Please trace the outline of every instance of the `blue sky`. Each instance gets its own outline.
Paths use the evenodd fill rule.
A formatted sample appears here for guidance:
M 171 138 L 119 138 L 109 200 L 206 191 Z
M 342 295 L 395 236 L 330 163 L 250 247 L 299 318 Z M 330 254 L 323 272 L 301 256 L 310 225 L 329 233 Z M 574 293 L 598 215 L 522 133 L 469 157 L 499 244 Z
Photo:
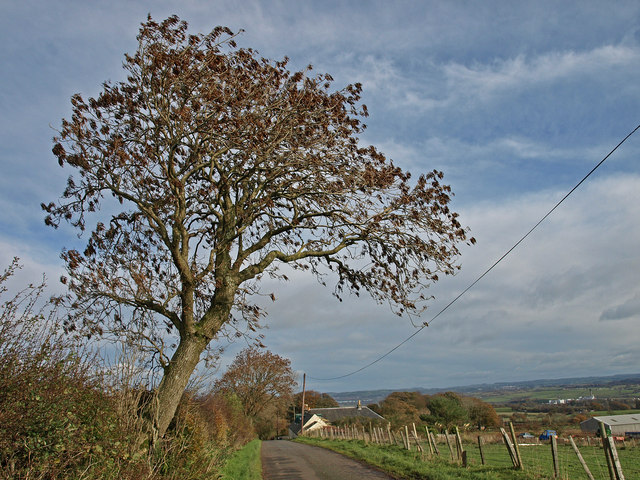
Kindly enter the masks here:
M 376 145 L 399 165 L 416 174 L 438 168 L 455 191 L 454 207 L 479 243 L 462 251 L 461 272 L 432 286 L 435 297 L 423 320 L 428 320 L 476 278 L 520 238 L 613 147 L 640 122 L 640 3 L 624 2 L 273 1 L 109 1 L 4 1 L 0 21 L 0 166 L 0 264 L 18 255 L 24 264 L 21 278 L 33 280 L 46 272 L 54 291 L 63 267 L 58 255 L 62 247 L 77 245 L 78 239 L 68 227 L 55 231 L 44 226 L 39 204 L 57 199 L 71 171 L 59 168 L 50 150 L 54 129 L 70 112 L 71 94 L 96 95 L 103 80 L 121 80 L 123 54 L 135 51 L 137 29 L 149 11 L 157 20 L 176 13 L 196 31 L 209 31 L 218 24 L 245 30 L 238 42 L 274 59 L 290 56 L 292 69 L 312 64 L 316 71 L 332 73 L 336 87 L 361 81 L 370 115 L 362 142 Z M 333 381 L 309 380 L 309 387 L 323 392 L 381 388 L 443 387 L 476 383 L 640 372 L 640 249 L 640 133 L 636 134 L 515 251 L 428 328 L 384 360 L 356 375 Z M 368 363 L 416 331 L 409 320 L 394 317 L 387 307 L 364 297 L 339 303 L 312 278 L 293 274 L 289 284 L 266 285 L 279 299 L 269 307 L 265 342 L 271 351 L 291 359 L 294 368 L 314 378 L 341 376 Z M 239 345 L 229 349 L 222 364 L 230 362 Z

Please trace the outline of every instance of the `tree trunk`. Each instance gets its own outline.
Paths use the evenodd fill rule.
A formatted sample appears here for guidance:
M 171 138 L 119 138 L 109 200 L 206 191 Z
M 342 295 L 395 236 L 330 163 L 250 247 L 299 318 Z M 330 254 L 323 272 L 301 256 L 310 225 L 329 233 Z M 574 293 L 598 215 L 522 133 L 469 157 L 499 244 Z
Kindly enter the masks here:
M 157 389 L 153 404 L 147 410 L 150 418 L 147 419 L 153 443 L 164 435 L 176 411 L 187 384 L 200 359 L 201 354 L 207 345 L 207 340 L 202 337 L 189 335 L 181 340 L 170 362 L 169 366 L 165 369 L 163 377 Z

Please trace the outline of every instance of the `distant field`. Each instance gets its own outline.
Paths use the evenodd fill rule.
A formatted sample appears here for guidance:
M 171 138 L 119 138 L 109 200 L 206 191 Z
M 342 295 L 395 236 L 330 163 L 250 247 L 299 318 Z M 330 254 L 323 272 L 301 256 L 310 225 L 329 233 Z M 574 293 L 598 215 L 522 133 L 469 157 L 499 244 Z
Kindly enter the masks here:
M 454 387 L 434 388 L 426 388 L 414 387 L 397 389 L 397 391 L 419 391 L 420 393 L 432 395 L 443 391 L 454 391 L 464 395 L 480 398 L 491 403 L 506 403 L 512 401 L 534 400 L 547 401 L 551 399 L 574 398 L 589 396 L 591 390 L 597 398 L 640 398 L 640 373 L 594 377 L 585 377 L 521 381 L 508 384 L 503 382 L 492 384 L 480 384 Z M 328 392 L 340 405 L 351 405 L 360 400 L 365 404 L 378 403 L 395 390 L 379 389 L 375 390 L 344 392 Z
M 529 389 L 523 389 L 503 390 L 491 392 L 480 392 L 475 395 L 487 402 L 492 403 L 507 403 L 517 401 L 525 401 L 530 400 L 545 401 L 559 399 L 575 399 L 588 396 L 591 390 L 596 398 L 635 398 L 640 397 L 640 384 L 627 384 L 602 387 L 593 387 L 591 388 L 583 386 L 574 387 L 570 386 L 558 388 L 559 387 L 540 387 Z

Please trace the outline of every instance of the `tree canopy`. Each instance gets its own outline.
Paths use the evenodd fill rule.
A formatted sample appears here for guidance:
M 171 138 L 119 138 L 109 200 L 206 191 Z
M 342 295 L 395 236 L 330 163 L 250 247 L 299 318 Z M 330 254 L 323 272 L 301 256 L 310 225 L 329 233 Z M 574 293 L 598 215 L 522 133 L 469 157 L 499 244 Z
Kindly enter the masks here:
M 309 409 L 320 408 L 334 408 L 340 406 L 336 400 L 327 393 L 323 393 L 313 390 L 307 390 L 305 393 L 305 404 Z M 293 396 L 292 411 L 296 409 L 301 410 L 302 398 L 303 393 L 299 392 Z
M 291 361 L 268 351 L 262 352 L 255 348 L 246 348 L 239 353 L 222 377 L 215 382 L 214 389 L 224 392 L 235 393 L 242 403 L 245 415 L 254 418 L 271 403 L 279 399 L 289 401 L 293 392 L 293 388 L 296 384 L 295 376 L 291 368 Z
M 115 333 L 143 345 L 164 370 L 157 389 L 157 408 L 150 421 L 154 435 L 163 435 L 192 372 L 212 340 L 239 328 L 255 329 L 263 313 L 252 299 L 264 275 L 285 278 L 278 267 L 284 264 L 316 274 L 322 282 L 332 271 L 336 282 L 335 293 L 367 291 L 378 302 L 388 302 L 398 314 L 419 313 L 426 307 L 428 285 L 457 269 L 458 244 L 468 239 L 456 213 L 449 209 L 451 194 L 441 172 L 432 171 L 413 179 L 372 146 L 363 146 L 359 139 L 368 109 L 360 103 L 361 87 L 358 83 L 334 90 L 330 74 L 313 74 L 311 68 L 290 72 L 287 58 L 277 61 L 262 58 L 254 49 L 237 47 L 234 33 L 222 26 L 206 34 L 189 34 L 187 23 L 174 16 L 158 23 L 150 17 L 140 27 L 137 52 L 124 58 L 125 81 L 105 82 L 99 96 L 85 100 L 79 93 L 71 97 L 72 118 L 63 120 L 52 149 L 60 165 L 74 169 L 60 200 L 43 205 L 47 224 L 56 227 L 63 221 L 88 234 L 86 248 L 63 250 L 69 294 L 60 300 L 70 308 L 66 328 L 92 334 Z

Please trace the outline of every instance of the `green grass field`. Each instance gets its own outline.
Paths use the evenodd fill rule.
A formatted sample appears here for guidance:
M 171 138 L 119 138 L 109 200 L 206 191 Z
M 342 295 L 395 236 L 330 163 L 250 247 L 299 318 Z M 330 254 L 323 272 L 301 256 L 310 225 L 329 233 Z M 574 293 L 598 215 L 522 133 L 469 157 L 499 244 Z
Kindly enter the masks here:
M 519 447 L 525 470 L 534 474 L 541 478 L 553 478 L 553 467 L 550 443 L 543 443 L 535 445 L 520 445 Z M 560 472 L 560 478 L 575 479 L 586 479 L 587 477 L 575 453 L 570 445 L 559 444 L 558 448 Z M 594 443 L 590 446 L 580 446 L 580 451 L 595 479 L 609 479 L 606 461 L 602 448 Z M 640 479 L 640 447 L 632 447 L 622 448 L 618 445 L 618 452 L 625 478 L 630 479 Z M 511 462 L 507 449 L 503 444 L 490 444 L 483 447 L 486 464 L 493 465 L 510 466 Z M 470 444 L 466 446 L 469 461 L 473 464 L 481 464 L 479 451 L 477 445 Z
M 550 444 L 521 445 L 520 449 L 525 471 L 519 472 L 514 470 L 506 447 L 502 444 L 488 444 L 483 447 L 486 466 L 482 466 L 477 444 L 465 445 L 469 465 L 466 469 L 450 461 L 450 455 L 446 444 L 439 446 L 441 456 L 423 460 L 416 450 L 409 452 L 397 446 L 366 445 L 361 441 L 337 441 L 304 438 L 298 440 L 328 448 L 377 467 L 401 478 L 438 480 L 439 479 L 537 479 L 553 479 L 553 468 Z M 570 445 L 558 445 L 560 473 L 560 479 L 580 480 L 587 477 Z M 592 446 L 581 446 L 580 450 L 592 473 L 596 479 L 609 479 L 604 451 L 594 443 Z M 640 478 L 640 447 L 636 446 L 619 447 L 618 452 L 625 478 L 630 479 Z
M 466 469 L 440 458 L 434 458 L 428 461 L 423 461 L 415 450 L 407 451 L 395 445 L 382 445 L 370 444 L 366 445 L 361 441 L 345 441 L 298 437 L 297 441 L 327 448 L 355 459 L 374 466 L 399 478 L 410 479 L 447 480 L 451 479 L 474 480 L 531 480 L 539 478 L 525 472 L 517 472 L 507 466 L 499 465 L 490 465 L 486 466 L 476 465 Z
M 584 386 L 550 387 L 541 387 L 529 389 L 524 389 L 504 390 L 495 392 L 479 393 L 474 395 L 486 402 L 498 404 L 516 401 L 538 400 L 542 401 L 566 398 L 573 398 L 573 399 L 593 393 L 596 398 L 635 398 L 640 396 L 640 385 L 634 384 L 606 386 L 588 388 Z

